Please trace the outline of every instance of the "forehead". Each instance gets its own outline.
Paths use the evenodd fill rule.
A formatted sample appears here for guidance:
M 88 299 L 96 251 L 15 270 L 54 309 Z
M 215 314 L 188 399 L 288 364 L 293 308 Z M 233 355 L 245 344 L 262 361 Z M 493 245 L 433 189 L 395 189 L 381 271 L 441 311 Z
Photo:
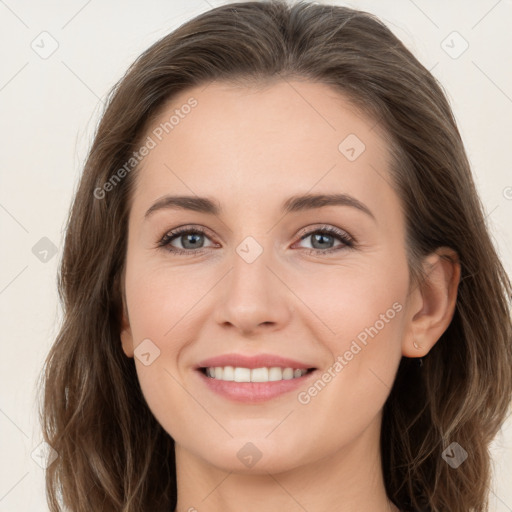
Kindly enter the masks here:
M 315 187 L 315 192 L 331 191 L 333 187 L 364 195 L 385 185 L 390 159 L 387 144 L 380 129 L 373 120 L 362 114 L 348 99 L 328 85 L 304 81 L 280 81 L 263 86 L 242 86 L 224 82 L 214 82 L 185 90 L 167 102 L 146 132 L 144 139 L 150 138 L 152 148 L 140 165 L 135 196 L 156 198 L 172 191 L 176 193 L 254 198 L 289 195 L 293 192 L 306 192 Z

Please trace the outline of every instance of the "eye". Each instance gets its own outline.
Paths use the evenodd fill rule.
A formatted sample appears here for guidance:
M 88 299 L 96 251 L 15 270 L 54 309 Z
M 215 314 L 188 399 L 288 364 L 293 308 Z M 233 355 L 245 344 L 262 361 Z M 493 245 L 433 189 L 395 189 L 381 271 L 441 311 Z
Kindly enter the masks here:
M 198 227 L 192 228 L 184 226 L 184 227 L 175 229 L 166 233 L 158 243 L 158 247 L 164 247 L 171 252 L 188 255 L 202 253 L 204 238 L 207 238 L 205 229 Z M 180 248 L 172 244 L 177 241 L 183 246 Z
M 306 233 L 302 233 L 301 241 L 311 238 L 311 241 L 313 248 L 308 250 L 307 252 L 312 254 L 327 253 L 354 247 L 355 241 L 348 233 L 332 226 L 323 226 L 323 227 L 312 230 Z M 336 239 L 341 242 L 338 246 L 332 246 Z
M 215 244 L 204 247 L 204 239 L 209 239 L 206 234 L 206 230 L 200 226 L 192 228 L 185 226 L 170 231 L 165 234 L 158 243 L 158 247 L 162 247 L 171 252 L 176 254 L 191 255 L 195 255 L 203 253 L 205 248 L 215 246 Z M 332 226 L 324 226 L 307 232 L 302 231 L 300 238 L 301 242 L 311 237 L 313 247 L 310 249 L 305 248 L 307 253 L 318 254 L 323 254 L 354 247 L 355 241 L 348 233 Z M 331 246 L 337 240 L 340 242 L 338 246 Z M 175 242 L 180 242 L 181 247 L 176 247 Z

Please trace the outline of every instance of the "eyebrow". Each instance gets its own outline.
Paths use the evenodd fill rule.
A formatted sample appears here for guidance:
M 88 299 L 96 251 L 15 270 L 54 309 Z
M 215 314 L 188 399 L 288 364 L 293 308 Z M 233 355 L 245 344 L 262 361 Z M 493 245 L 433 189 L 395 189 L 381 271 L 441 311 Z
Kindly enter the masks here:
M 349 206 L 360 210 L 376 221 L 375 217 L 369 208 L 363 203 L 351 195 L 345 194 L 307 194 L 293 196 L 287 199 L 282 206 L 282 211 L 284 214 L 320 208 L 328 206 Z M 159 199 L 149 208 L 145 214 L 145 218 L 147 218 L 156 211 L 164 209 L 178 209 L 189 210 L 218 216 L 222 211 L 220 204 L 216 201 L 206 197 L 190 196 L 172 196 L 168 195 Z

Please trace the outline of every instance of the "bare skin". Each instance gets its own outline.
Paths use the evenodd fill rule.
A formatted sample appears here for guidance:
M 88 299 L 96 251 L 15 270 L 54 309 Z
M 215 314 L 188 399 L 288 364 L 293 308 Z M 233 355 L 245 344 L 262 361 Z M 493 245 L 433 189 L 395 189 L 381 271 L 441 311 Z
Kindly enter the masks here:
M 261 89 L 214 83 L 185 91 L 168 104 L 147 135 L 192 96 L 199 103 L 144 157 L 130 210 L 127 257 L 124 279 L 125 309 L 121 339 L 125 355 L 133 358 L 136 347 L 148 338 L 161 352 L 147 367 L 135 356 L 136 369 L 147 404 L 159 422 L 175 441 L 178 491 L 177 512 L 293 511 L 385 512 L 399 510 L 386 496 L 381 466 L 379 441 L 382 411 L 402 356 L 419 357 L 426 355 L 450 323 L 455 304 L 460 268 L 433 254 L 424 261 L 429 277 L 425 285 L 412 286 L 406 259 L 405 220 L 390 177 L 388 148 L 376 124 L 356 111 L 349 102 L 326 85 L 298 81 L 280 82 Z M 317 379 L 330 370 L 331 380 L 316 394 L 307 390 L 316 382 L 259 404 L 237 402 L 212 392 L 194 368 L 202 359 L 233 352 L 252 355 L 264 352 L 304 361 L 317 369 Z M 372 212 L 350 205 L 333 205 L 282 214 L 281 204 L 293 194 L 349 194 Z M 146 216 L 147 210 L 165 195 L 207 196 L 223 209 L 216 215 L 187 209 L 159 208 Z M 205 228 L 198 238 L 182 233 L 162 248 L 157 245 L 164 235 L 180 226 Z M 250 468 L 237 455 L 243 447 L 254 445 L 262 457 Z M 263 252 L 250 263 L 236 250 L 250 236 L 258 245 L 242 245 L 249 253 L 259 246 Z M 334 227 L 351 238 L 351 245 L 335 234 L 319 235 L 318 228 Z M 353 342 L 372 326 L 378 332 L 354 349 Z M 350 133 L 358 136 L 340 151 L 339 145 Z M 345 362 L 339 372 L 332 369 L 339 356 Z M 179 254 L 169 249 L 181 249 L 189 254 Z

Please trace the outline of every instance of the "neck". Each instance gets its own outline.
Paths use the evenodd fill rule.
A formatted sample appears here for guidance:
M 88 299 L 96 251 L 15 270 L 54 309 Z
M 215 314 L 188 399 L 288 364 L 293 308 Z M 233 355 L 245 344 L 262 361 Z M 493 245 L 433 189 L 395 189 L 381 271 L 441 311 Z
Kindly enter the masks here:
M 301 512 L 307 511 L 312 512 L 331 510 L 339 512 L 399 512 L 386 496 L 382 472 L 379 441 L 380 435 L 380 415 L 357 439 L 326 457 L 276 474 L 261 468 L 256 472 L 257 464 L 252 473 L 238 473 L 236 469 L 225 471 L 208 463 L 205 459 L 198 457 L 180 445 L 175 444 L 177 476 L 178 500 L 175 512 L 234 512 L 242 510 L 264 510 L 268 512 L 296 511 Z

